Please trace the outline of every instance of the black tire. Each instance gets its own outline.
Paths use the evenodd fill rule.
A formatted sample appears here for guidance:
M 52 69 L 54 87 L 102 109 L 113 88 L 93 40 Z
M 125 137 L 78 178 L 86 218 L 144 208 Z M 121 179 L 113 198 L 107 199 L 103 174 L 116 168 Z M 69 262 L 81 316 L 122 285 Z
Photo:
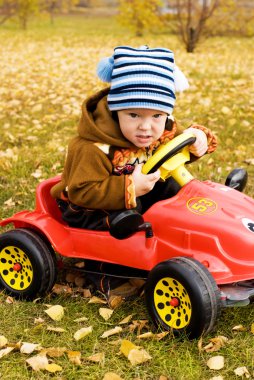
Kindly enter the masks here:
M 0 236 L 0 285 L 5 289 L 7 293 L 17 298 L 31 300 L 37 297 L 43 296 L 51 290 L 56 280 L 56 259 L 52 253 L 53 249 L 44 241 L 44 239 L 31 229 L 15 229 L 5 233 Z
M 195 339 L 212 331 L 220 314 L 221 306 L 220 292 L 214 279 L 208 270 L 197 260 L 185 257 L 177 257 L 157 264 L 150 272 L 146 283 L 145 294 L 146 303 L 148 311 L 153 321 L 157 327 L 172 331 L 175 336 L 182 335 L 191 339 Z

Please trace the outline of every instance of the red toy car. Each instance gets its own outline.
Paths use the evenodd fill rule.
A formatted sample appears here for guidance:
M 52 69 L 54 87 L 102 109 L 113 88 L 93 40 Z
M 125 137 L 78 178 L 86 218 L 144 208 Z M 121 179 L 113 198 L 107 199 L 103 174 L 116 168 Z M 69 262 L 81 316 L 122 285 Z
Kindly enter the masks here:
M 140 277 L 146 279 L 145 295 L 148 312 L 156 325 L 176 333 L 184 333 L 190 338 L 195 338 L 212 330 L 220 313 L 221 307 L 236 305 L 247 305 L 254 294 L 254 259 L 252 253 L 254 245 L 253 239 L 254 229 L 254 200 L 240 192 L 246 184 L 248 174 L 242 169 L 235 169 L 228 177 L 225 185 L 207 181 L 201 182 L 193 178 L 183 164 L 189 160 L 188 145 L 192 144 L 194 137 L 186 133 L 174 139 L 160 149 L 154 155 L 144 166 L 144 174 L 160 168 L 162 180 L 171 175 L 183 186 L 178 194 L 169 199 L 156 203 L 141 216 L 129 215 L 128 211 L 113 224 L 110 231 L 96 231 L 71 228 L 63 222 L 55 200 L 50 195 L 50 188 L 58 181 L 59 176 L 40 183 L 36 192 L 36 207 L 34 211 L 22 211 L 0 222 L 0 227 L 12 223 L 15 228 L 0 235 L 0 285 L 13 296 L 29 299 L 43 295 L 50 291 L 56 280 L 56 253 L 61 256 L 86 260 L 85 270 L 95 263 L 105 263 L 106 274 L 123 277 Z

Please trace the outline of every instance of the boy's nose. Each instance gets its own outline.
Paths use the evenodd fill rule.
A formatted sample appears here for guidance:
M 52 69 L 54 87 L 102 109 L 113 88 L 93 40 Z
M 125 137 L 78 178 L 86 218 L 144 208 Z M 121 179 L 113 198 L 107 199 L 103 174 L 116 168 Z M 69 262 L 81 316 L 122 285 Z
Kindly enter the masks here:
M 143 120 L 140 122 L 139 129 L 144 130 L 149 130 L 150 128 L 150 122 L 147 120 Z

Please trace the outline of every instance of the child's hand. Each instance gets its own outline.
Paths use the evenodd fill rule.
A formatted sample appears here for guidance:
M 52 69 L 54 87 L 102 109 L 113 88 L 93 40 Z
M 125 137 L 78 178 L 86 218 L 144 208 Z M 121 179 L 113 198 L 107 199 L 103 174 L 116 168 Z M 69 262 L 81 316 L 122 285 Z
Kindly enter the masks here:
M 192 133 L 196 138 L 196 140 L 194 144 L 190 145 L 189 149 L 191 153 L 197 157 L 201 157 L 202 156 L 206 153 L 208 148 L 208 144 L 206 135 L 202 130 L 195 128 L 190 127 L 183 131 L 183 133 Z
M 135 191 L 136 197 L 142 196 L 152 190 L 155 184 L 160 178 L 160 172 L 158 169 L 156 172 L 149 174 L 143 174 L 142 172 L 142 168 L 143 164 L 138 164 L 135 168 L 132 174 L 134 182 L 135 187 Z

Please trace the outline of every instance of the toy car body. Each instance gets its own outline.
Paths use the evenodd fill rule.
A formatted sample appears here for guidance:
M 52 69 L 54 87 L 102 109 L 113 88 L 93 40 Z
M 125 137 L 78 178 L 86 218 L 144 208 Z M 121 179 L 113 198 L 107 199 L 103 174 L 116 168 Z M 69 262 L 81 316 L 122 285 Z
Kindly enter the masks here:
M 231 187 L 209 181 L 200 181 L 188 175 L 188 181 L 174 197 L 158 202 L 145 212 L 143 218 L 151 224 L 153 234 L 147 235 L 142 230 L 125 239 L 117 240 L 107 231 L 94 231 L 68 227 L 62 220 L 60 212 L 55 201 L 50 194 L 51 187 L 59 181 L 60 177 L 51 178 L 39 184 L 36 193 L 36 206 L 34 211 L 22 211 L 0 222 L 0 226 L 14 224 L 14 229 L 3 233 L 0 237 L 0 284 L 12 295 L 29 299 L 47 293 L 52 287 L 56 279 L 55 251 L 60 256 L 106 263 L 121 267 L 126 275 L 135 276 L 140 272 L 142 278 L 147 278 L 145 293 L 147 308 L 155 324 L 177 333 L 185 333 L 192 339 L 210 331 L 214 326 L 219 315 L 221 307 L 235 305 L 247 305 L 254 294 L 254 200 Z

